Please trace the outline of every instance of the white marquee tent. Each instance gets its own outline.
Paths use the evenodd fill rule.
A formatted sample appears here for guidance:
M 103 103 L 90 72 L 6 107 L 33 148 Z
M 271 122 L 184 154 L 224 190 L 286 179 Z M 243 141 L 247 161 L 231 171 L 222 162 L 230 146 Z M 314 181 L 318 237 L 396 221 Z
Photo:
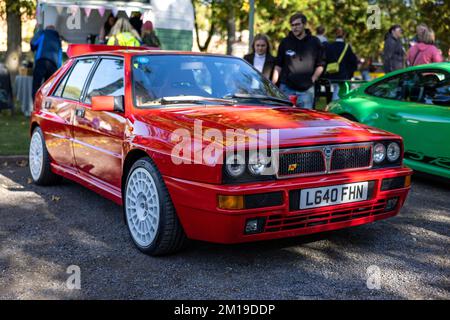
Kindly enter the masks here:
M 131 17 L 132 12 L 139 11 L 142 15 L 143 22 L 148 20 L 152 21 L 156 32 L 162 43 L 162 49 L 183 50 L 191 50 L 193 42 L 194 16 L 192 4 L 190 0 L 123 0 L 118 1 L 114 0 L 84 0 L 80 1 L 60 0 L 38 0 L 36 14 L 37 21 L 44 26 L 50 24 L 54 24 L 62 37 L 69 43 L 87 43 L 89 37 L 98 35 L 102 26 L 110 14 L 121 17 L 126 16 Z

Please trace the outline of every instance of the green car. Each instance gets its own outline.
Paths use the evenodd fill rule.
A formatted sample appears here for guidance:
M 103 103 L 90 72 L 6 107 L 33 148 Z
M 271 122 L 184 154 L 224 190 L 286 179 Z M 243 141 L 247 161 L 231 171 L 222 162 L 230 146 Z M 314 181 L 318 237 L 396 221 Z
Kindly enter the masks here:
M 380 78 L 364 84 L 358 88 L 346 94 L 339 100 L 333 102 L 326 108 L 330 112 L 335 113 L 352 120 L 395 133 L 403 137 L 405 148 L 405 164 L 416 170 L 450 179 L 450 62 L 438 63 L 411 67 L 390 73 Z

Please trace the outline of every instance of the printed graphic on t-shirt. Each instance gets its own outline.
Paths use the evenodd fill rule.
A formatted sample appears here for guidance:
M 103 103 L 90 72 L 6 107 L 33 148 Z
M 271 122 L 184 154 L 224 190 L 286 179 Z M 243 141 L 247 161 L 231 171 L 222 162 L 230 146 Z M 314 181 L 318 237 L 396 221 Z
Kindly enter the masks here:
M 286 52 L 286 56 L 287 55 L 291 57 L 295 56 L 296 52 L 295 54 L 295 51 L 291 50 L 287 50 Z

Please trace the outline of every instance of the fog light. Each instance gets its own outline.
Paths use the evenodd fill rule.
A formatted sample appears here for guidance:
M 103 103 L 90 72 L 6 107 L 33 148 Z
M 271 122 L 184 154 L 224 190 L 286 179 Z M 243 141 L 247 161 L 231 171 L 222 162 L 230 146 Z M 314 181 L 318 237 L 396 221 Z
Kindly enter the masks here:
M 387 200 L 387 203 L 385 208 L 385 212 L 394 210 L 397 205 L 398 201 L 398 197 L 394 198 L 392 198 Z
M 244 198 L 242 195 L 238 196 L 233 196 L 219 195 L 218 198 L 218 206 L 220 209 L 237 210 L 244 209 Z
M 405 187 L 405 176 L 401 176 L 403 177 L 390 178 L 384 179 L 382 181 L 381 187 L 381 191 L 384 191 L 396 189 L 400 189 Z
M 245 234 L 253 234 L 262 232 L 264 227 L 265 219 L 263 218 L 257 218 L 253 219 L 249 219 L 246 221 L 245 230 Z

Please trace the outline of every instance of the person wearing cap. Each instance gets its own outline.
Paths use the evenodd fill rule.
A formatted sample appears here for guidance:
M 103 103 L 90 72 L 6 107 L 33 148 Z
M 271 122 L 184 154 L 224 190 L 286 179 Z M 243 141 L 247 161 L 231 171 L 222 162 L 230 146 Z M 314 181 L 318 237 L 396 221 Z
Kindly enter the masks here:
M 406 53 L 402 44 L 401 40 L 403 33 L 403 31 L 400 25 L 393 25 L 385 36 L 383 56 L 384 62 L 384 69 L 385 73 L 387 73 L 400 69 L 404 68 L 405 62 L 405 57 Z
M 159 48 L 161 46 L 160 41 L 156 35 L 154 31 L 152 22 L 150 21 L 146 21 L 142 26 L 142 31 L 141 36 L 143 45 L 151 47 L 157 47 Z
M 32 97 L 34 100 L 35 95 L 42 84 L 52 76 L 54 72 L 56 72 L 62 64 L 62 48 L 60 34 L 55 30 L 56 16 L 52 16 L 49 14 L 46 18 L 44 29 L 38 29 L 30 43 L 31 49 L 35 54 L 35 58 L 33 74 Z

